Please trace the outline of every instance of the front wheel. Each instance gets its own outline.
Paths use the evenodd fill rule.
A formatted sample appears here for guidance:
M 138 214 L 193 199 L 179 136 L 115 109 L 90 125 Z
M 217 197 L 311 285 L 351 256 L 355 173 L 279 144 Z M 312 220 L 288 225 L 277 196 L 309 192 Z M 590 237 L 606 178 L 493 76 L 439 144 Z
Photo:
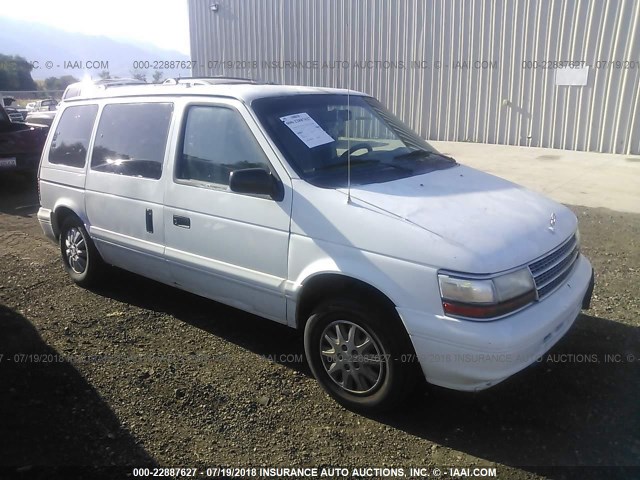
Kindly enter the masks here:
M 311 315 L 306 325 L 304 335 L 305 353 L 312 372 L 323 388 L 337 401 L 348 408 L 371 412 L 389 409 L 410 394 L 416 381 L 416 371 L 410 341 L 400 321 L 385 308 L 369 308 L 347 299 L 337 299 L 320 304 Z
M 64 221 L 61 229 L 60 240 L 60 249 L 64 268 L 75 283 L 83 287 L 89 287 L 95 285 L 99 278 L 103 265 L 102 259 L 82 223 L 79 219 L 72 217 Z

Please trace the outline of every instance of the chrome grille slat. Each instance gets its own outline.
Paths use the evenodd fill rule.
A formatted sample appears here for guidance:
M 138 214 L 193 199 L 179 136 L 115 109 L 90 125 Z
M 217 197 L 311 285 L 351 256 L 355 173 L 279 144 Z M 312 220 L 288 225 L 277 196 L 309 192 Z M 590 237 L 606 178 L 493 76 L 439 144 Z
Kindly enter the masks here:
M 578 246 L 574 244 L 572 249 L 571 249 L 566 253 L 561 256 L 557 256 L 552 260 L 554 261 L 546 262 L 550 264 L 543 270 L 534 273 L 534 277 L 541 279 L 548 276 L 553 276 L 553 271 L 560 265 L 564 264 L 567 260 L 569 258 L 574 254 Z
M 554 282 L 538 290 L 539 299 L 543 298 L 556 289 L 568 276 L 571 270 L 571 267 L 563 273 L 561 277 L 554 279 Z M 573 264 L 570 266 L 573 267 Z
M 551 270 L 536 278 L 536 285 L 538 289 L 542 289 L 551 283 L 563 274 L 566 270 L 570 269 L 574 262 L 577 257 L 578 252 L 575 248 L 571 255 L 567 257 L 559 264 L 556 271 L 551 271 Z
M 567 254 L 573 250 L 576 244 L 575 234 L 567 241 L 557 249 L 549 253 L 541 259 L 536 261 L 529 265 L 529 267 L 533 275 L 536 276 L 542 271 L 551 268 L 550 264 L 555 263 L 560 259 L 564 258 Z
M 548 294 L 561 284 L 568 276 L 579 255 L 579 248 L 575 234 L 563 244 L 540 259 L 530 264 L 529 268 L 533 276 L 539 300 Z

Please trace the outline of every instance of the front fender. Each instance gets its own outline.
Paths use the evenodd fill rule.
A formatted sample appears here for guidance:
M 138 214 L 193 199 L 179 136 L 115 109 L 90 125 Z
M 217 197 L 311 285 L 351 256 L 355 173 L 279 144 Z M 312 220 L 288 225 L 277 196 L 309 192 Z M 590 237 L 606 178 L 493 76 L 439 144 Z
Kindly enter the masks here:
M 437 283 L 437 271 L 431 267 L 334 243 L 322 241 L 299 235 L 292 235 L 290 240 L 288 282 L 286 293 L 288 304 L 288 323 L 295 326 L 295 311 L 304 285 L 316 276 L 329 273 L 338 274 L 358 280 L 376 289 L 384 295 L 398 308 L 408 308 L 442 314 L 439 290 Z

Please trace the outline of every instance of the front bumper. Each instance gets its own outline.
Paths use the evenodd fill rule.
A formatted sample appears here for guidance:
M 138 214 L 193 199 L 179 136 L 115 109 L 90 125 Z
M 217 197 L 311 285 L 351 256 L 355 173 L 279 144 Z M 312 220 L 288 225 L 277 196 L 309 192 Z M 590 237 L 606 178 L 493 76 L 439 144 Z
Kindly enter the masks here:
M 593 288 L 593 270 L 587 258 L 580 255 L 570 275 L 556 291 L 542 300 L 506 318 L 485 322 L 464 320 L 398 308 L 399 313 L 408 331 L 426 379 L 430 383 L 453 389 L 470 391 L 486 389 L 502 381 L 536 361 L 565 335 L 579 314 L 583 305 L 588 305 Z

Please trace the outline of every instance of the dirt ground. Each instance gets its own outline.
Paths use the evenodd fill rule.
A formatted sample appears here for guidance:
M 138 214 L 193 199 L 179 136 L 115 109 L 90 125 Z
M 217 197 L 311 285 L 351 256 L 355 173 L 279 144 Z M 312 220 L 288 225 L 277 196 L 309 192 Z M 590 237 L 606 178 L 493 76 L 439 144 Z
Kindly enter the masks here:
M 443 467 L 497 466 L 498 478 L 640 478 L 640 216 L 572 206 L 580 220 L 584 251 L 596 270 L 596 288 L 591 309 L 580 316 L 572 330 L 541 362 L 488 391 L 471 394 L 430 387 L 410 400 L 404 409 L 368 418 L 341 408 L 320 389 L 304 363 L 301 337 L 293 330 L 116 269 L 105 286 L 92 292 L 75 286 L 62 271 L 57 248 L 43 237 L 36 219 L 38 197 L 32 181 L 5 176 L 0 181 L 0 466 L 20 467 L 21 473 L 38 472 L 37 466 L 108 465 L 185 467 L 200 466 L 272 466 Z

